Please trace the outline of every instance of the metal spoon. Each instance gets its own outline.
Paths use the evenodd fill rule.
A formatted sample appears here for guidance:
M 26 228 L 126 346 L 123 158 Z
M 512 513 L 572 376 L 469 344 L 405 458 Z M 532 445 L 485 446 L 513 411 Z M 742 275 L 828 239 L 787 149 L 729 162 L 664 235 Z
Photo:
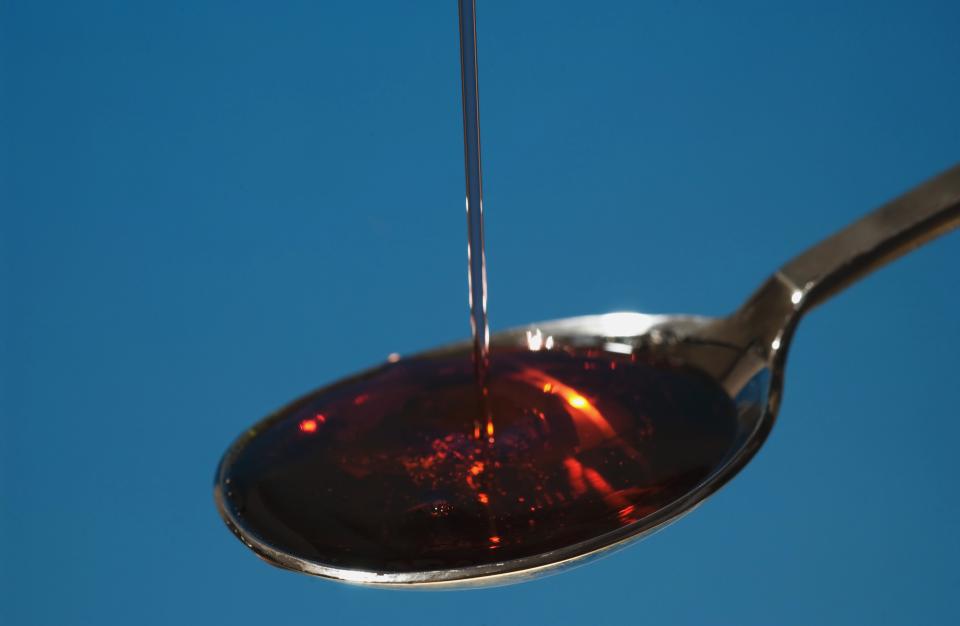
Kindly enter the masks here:
M 468 563 L 454 568 L 399 571 L 387 565 L 358 567 L 308 558 L 296 551 L 282 548 L 270 537 L 263 537 L 229 502 L 231 465 L 253 436 L 244 434 L 222 459 L 215 483 L 215 497 L 219 511 L 233 532 L 262 558 L 280 567 L 353 583 L 388 586 L 477 586 L 512 582 L 559 570 L 622 546 L 660 528 L 688 512 L 730 480 L 757 452 L 772 428 L 780 402 L 787 351 L 798 322 L 805 313 L 871 271 L 960 225 L 960 164 L 884 206 L 798 256 L 775 273 L 732 315 L 719 319 L 682 315 L 652 315 L 624 313 L 579 317 L 536 324 L 499 333 L 492 337 L 493 351 L 528 347 L 532 331 L 553 338 L 557 345 L 649 355 L 676 362 L 703 372 L 719 385 L 736 406 L 736 433 L 734 449 L 703 479 L 676 498 L 632 522 L 590 538 L 546 552 L 503 561 Z M 439 354 L 463 348 L 459 345 L 426 353 Z

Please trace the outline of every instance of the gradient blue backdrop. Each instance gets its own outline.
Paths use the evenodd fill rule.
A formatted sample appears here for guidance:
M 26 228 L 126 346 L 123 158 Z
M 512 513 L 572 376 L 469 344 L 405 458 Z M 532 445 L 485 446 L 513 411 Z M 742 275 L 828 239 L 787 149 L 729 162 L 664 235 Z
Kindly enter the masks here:
M 957 374 L 960 237 L 949 235 L 852 288 L 804 321 L 794 343 L 780 420 L 764 450 L 737 479 L 693 515 L 628 550 L 565 574 L 517 586 L 469 592 L 410 593 L 350 588 L 262 565 L 225 530 L 211 503 L 212 472 L 224 447 L 249 423 L 307 389 L 383 359 L 463 337 L 468 331 L 455 2 L 49 2 L 3 2 L 0 17 L 0 246 L 0 624 L 854 624 L 943 624 L 960 622 Z M 482 2 L 479 18 L 491 320 L 495 328 L 548 318 L 615 310 L 724 314 L 789 256 L 960 158 L 960 6 L 955 2 L 733 2 Z

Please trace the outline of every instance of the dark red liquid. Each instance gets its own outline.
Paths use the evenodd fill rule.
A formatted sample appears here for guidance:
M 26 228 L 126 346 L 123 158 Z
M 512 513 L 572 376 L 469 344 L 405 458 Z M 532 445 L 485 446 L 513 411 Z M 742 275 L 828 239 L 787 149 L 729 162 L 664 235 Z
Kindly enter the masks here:
M 462 567 L 533 556 L 593 538 L 635 522 L 684 495 L 714 471 L 731 452 L 737 431 L 734 407 L 727 395 L 705 376 L 693 370 L 644 362 L 619 354 L 515 351 L 493 353 L 489 382 L 494 434 L 476 432 L 477 395 L 470 353 L 466 350 L 457 355 L 403 360 L 316 392 L 255 427 L 228 453 L 219 475 L 226 506 L 242 530 L 289 554 L 323 565 L 388 572 L 408 572 Z

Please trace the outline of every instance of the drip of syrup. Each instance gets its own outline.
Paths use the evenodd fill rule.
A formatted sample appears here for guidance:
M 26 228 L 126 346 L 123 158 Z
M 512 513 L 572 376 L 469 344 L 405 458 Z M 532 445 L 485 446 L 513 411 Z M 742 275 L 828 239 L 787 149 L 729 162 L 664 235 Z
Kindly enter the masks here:
M 488 402 L 487 374 L 489 366 L 489 325 L 487 317 L 487 283 L 484 244 L 484 231 L 482 173 L 479 118 L 479 97 L 475 0 L 459 0 L 460 49 L 466 193 L 466 208 L 468 228 L 468 283 L 473 345 L 473 356 L 478 402 L 477 416 L 474 420 L 474 439 L 485 437 L 492 443 L 494 435 L 494 425 Z

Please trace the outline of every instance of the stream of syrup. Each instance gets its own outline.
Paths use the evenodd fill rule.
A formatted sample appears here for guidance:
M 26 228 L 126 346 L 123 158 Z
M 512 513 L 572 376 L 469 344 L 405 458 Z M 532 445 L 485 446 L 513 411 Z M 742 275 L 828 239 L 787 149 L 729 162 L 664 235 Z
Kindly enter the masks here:
M 477 415 L 474 419 L 474 439 L 485 436 L 492 442 L 494 435 L 494 425 L 488 402 L 489 336 L 489 324 L 487 316 L 487 284 L 485 256 L 481 150 L 479 118 L 479 93 L 476 24 L 476 0 L 459 0 L 460 49 L 467 221 L 468 225 L 468 285 L 474 368 L 478 398 Z

